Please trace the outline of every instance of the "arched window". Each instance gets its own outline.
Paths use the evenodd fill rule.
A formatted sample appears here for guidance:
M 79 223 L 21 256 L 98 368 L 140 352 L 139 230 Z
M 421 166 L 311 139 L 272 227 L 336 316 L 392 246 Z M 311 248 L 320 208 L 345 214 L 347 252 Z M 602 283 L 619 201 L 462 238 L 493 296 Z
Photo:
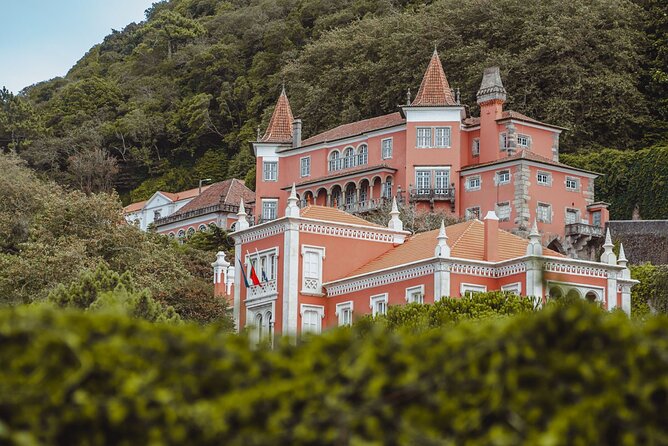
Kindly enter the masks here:
M 207 230 L 207 226 L 203 224 L 201 224 L 198 229 L 201 232 L 203 232 Z
M 187 235 L 190 237 L 191 236 L 195 233 L 195 229 L 192 227 L 190 227 L 187 231 Z
M 368 147 L 366 144 L 362 144 L 358 149 L 358 165 L 366 165 L 368 162 Z
M 256 342 L 258 342 L 262 340 L 263 332 L 263 318 L 262 314 L 258 313 L 255 318 L 255 326 Z
M 550 298 L 554 299 L 558 299 L 563 297 L 563 293 L 560 287 L 556 286 L 554 286 L 549 289 L 549 294 Z
M 354 167 L 356 164 L 354 149 L 353 147 L 347 147 L 344 153 L 344 166 L 342 167 L 347 168 Z
M 175 234 L 172 232 L 171 231 L 168 235 L 168 236 L 170 239 L 174 239 L 175 238 Z
M 346 186 L 345 195 L 345 202 L 346 206 L 350 206 L 354 204 L 356 201 L 356 189 L 355 184 L 351 183 L 350 183 Z
M 235 222 L 230 226 L 230 230 L 232 231 L 236 231 L 236 222 Z
M 598 297 L 596 293 L 592 291 L 590 291 L 585 295 L 585 299 L 590 302 L 595 303 L 598 299 Z
M 185 237 L 186 235 L 186 234 L 185 230 L 182 229 L 178 231 L 178 238 L 182 238 L 181 239 Z
M 340 154 L 338 150 L 335 150 L 329 154 L 329 170 L 332 171 L 341 169 L 341 163 Z

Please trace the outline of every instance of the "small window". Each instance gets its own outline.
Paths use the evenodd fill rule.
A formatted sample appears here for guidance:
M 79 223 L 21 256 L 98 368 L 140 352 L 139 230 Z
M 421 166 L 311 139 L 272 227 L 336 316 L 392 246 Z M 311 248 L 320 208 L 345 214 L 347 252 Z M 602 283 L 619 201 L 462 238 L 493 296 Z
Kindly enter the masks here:
M 338 150 L 335 150 L 329 154 L 329 170 L 331 171 L 340 170 L 342 167 L 342 159 L 340 158 L 340 154 Z
M 322 291 L 322 260 L 325 255 L 325 251 L 323 247 L 302 246 L 302 292 L 320 294 Z
M 185 238 L 186 234 L 185 230 L 181 229 L 180 231 L 179 229 L 177 236 L 181 239 Z
M 301 177 L 306 177 L 310 176 L 311 172 L 311 158 L 309 157 L 305 157 L 300 159 L 300 171 Z
M 467 179 L 466 184 L 466 189 L 470 191 L 479 190 L 481 187 L 481 177 L 478 175 L 474 176 L 472 176 Z
M 498 172 L 497 173 L 497 184 L 506 184 L 510 183 L 510 171 L 508 170 L 503 170 Z
M 388 177 L 384 183 L 381 192 L 381 197 L 384 198 L 388 199 L 392 197 L 392 179 Z
M 352 301 L 344 302 L 336 305 L 336 314 L 338 318 L 338 326 L 348 326 L 352 325 L 353 305 Z
M 551 223 L 552 216 L 551 205 L 543 203 L 538 203 L 537 210 L 537 218 L 538 222 L 547 223 Z
M 480 139 L 478 138 L 474 138 L 472 144 L 472 156 L 474 157 L 478 157 L 480 153 Z
M 480 207 L 476 206 L 477 207 L 471 207 L 466 209 L 466 220 L 469 220 L 480 219 L 481 210 Z
M 517 145 L 520 147 L 524 148 L 528 148 L 530 145 L 530 137 L 527 135 L 518 134 L 517 137 Z
M 568 224 L 573 224 L 578 223 L 579 219 L 579 211 L 580 210 L 568 208 L 570 209 L 566 209 L 565 223 Z
M 382 158 L 385 159 L 391 159 L 393 155 L 393 139 L 391 138 L 386 138 L 388 139 L 384 139 L 381 141 L 382 153 Z
M 171 231 L 168 235 L 168 236 L 170 239 L 174 239 L 175 238 L 175 234 L 172 232 Z
M 207 226 L 203 224 L 201 224 L 198 228 L 199 231 L 202 232 L 206 231 L 207 230 Z
M 388 298 L 387 293 L 379 295 L 371 296 L 370 301 L 372 312 L 373 316 L 383 315 L 387 314 Z
M 161 217 L 161 212 L 160 210 L 156 210 L 155 212 L 154 210 L 154 221 L 160 219 Z
M 263 170 L 264 174 L 263 177 L 264 181 L 277 181 L 277 169 L 278 163 L 276 162 L 269 162 L 265 161 L 263 164 Z
M 567 177 L 566 180 L 566 189 L 568 190 L 575 191 L 579 190 L 579 179 L 571 177 Z
M 424 304 L 424 285 L 419 285 L 421 286 L 411 287 L 406 289 L 406 301 L 409 303 L 413 303 Z
M 324 315 L 324 307 L 315 305 L 301 304 L 302 328 L 302 333 L 304 334 L 308 333 L 317 334 L 321 333 L 322 327 L 322 319 Z
M 417 135 L 416 148 L 427 148 L 432 147 L 432 128 L 417 128 Z
M 357 160 L 357 165 L 364 165 L 368 164 L 368 147 L 366 144 L 362 144 L 358 149 Z
M 501 290 L 505 292 L 509 292 L 519 296 L 521 295 L 521 282 L 511 283 L 513 284 L 502 285 Z
M 277 211 L 278 201 L 274 199 L 268 200 L 270 199 L 262 200 L 262 221 L 268 221 L 273 220 L 277 218 Z
M 504 132 L 499 135 L 500 141 L 500 150 L 507 150 L 509 145 L 509 143 L 507 133 Z
M 548 186 L 551 184 L 551 176 L 549 173 L 545 172 L 538 172 L 537 175 L 537 181 L 539 185 Z
M 187 234 L 189 238 L 190 237 L 195 234 L 196 231 L 195 230 L 193 227 L 191 227 L 187 230 Z
M 596 211 L 592 213 L 592 224 L 595 226 L 600 227 L 601 225 L 601 211 Z
M 450 127 L 437 127 L 435 130 L 436 147 L 442 148 L 446 148 L 450 147 L 451 143 L 450 144 L 451 136 L 451 131 Z
M 345 150 L 344 155 L 343 164 L 343 168 L 347 168 L 354 167 L 357 165 L 357 160 L 355 154 L 354 148 L 350 147 L 349 147 Z
M 509 202 L 504 202 L 502 203 L 497 203 L 496 208 L 496 213 L 499 219 L 499 221 L 510 221 L 511 207 Z
M 482 293 L 486 292 L 487 290 L 486 286 L 473 284 L 469 284 L 463 283 L 461 286 L 460 290 L 461 296 L 472 296 L 473 294 Z

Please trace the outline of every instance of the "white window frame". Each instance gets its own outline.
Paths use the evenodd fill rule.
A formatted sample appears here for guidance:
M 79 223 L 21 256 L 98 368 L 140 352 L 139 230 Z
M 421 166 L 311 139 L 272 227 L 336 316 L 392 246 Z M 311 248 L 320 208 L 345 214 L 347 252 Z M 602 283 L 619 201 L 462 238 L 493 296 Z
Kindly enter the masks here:
M 500 146 L 500 151 L 504 151 L 508 150 L 509 146 L 508 135 L 506 132 L 503 132 L 499 134 L 500 142 L 499 140 Z
M 417 303 L 424 304 L 425 292 L 425 285 L 418 285 L 416 286 L 409 287 L 405 289 L 405 298 L 407 303 Z M 416 291 L 419 292 L 421 297 L 419 301 L 414 300 L 412 296 Z
M 432 127 L 416 127 L 416 148 L 431 148 L 433 143 Z M 428 136 L 428 140 L 426 135 L 420 135 L 421 130 L 423 133 L 427 130 L 429 134 Z
M 383 315 L 387 314 L 388 304 L 389 300 L 388 293 L 382 293 L 384 294 L 372 295 L 370 298 L 370 307 L 372 311 L 372 316 L 375 317 L 380 314 Z M 383 303 L 385 311 L 379 314 L 378 308 L 378 303 Z
M 522 282 L 517 282 L 508 284 L 501 286 L 501 291 L 507 292 L 511 292 L 519 296 L 521 296 L 522 288 Z
M 474 206 L 467 208 L 465 211 L 465 220 L 469 221 L 470 220 L 476 219 L 480 220 L 481 218 L 481 207 L 479 206 Z M 474 214 L 478 216 L 474 218 Z
M 539 202 L 537 203 L 536 212 L 536 218 L 537 222 L 542 223 L 552 223 L 552 208 L 551 204 L 547 203 Z M 537 211 L 541 208 L 547 208 L 548 214 L 547 219 L 542 218 L 539 211 Z
M 262 208 L 262 220 L 265 221 L 269 221 L 278 218 L 278 199 L 263 199 L 261 200 Z M 274 204 L 274 208 L 275 214 L 273 218 L 269 217 L 266 216 L 266 210 L 269 209 L 265 207 L 265 204 Z
M 245 264 L 248 270 L 251 264 L 253 264 L 261 282 L 264 282 L 262 275 L 263 269 L 267 276 L 267 280 L 270 281 L 277 279 L 278 273 L 278 267 L 279 247 L 273 247 L 271 248 L 262 250 L 251 253 L 247 253 L 245 257 Z M 261 267 L 264 265 L 265 268 Z
M 301 157 L 300 160 L 300 175 L 302 178 L 305 177 L 309 177 L 311 174 L 311 159 L 310 155 L 305 157 Z
M 478 138 L 474 138 L 472 142 L 471 153 L 472 153 L 472 157 L 479 157 L 480 153 L 480 139 Z
M 511 173 L 510 169 L 504 169 L 496 172 L 495 177 L 496 186 L 497 185 L 501 185 L 510 184 L 511 180 Z M 501 174 L 503 173 L 507 173 L 507 179 L 503 180 L 502 179 Z
M 552 175 L 548 172 L 542 171 L 538 171 L 536 175 L 537 184 L 543 186 L 551 186 L 552 182 Z M 539 179 L 541 175 L 545 176 L 547 180 L 547 181 L 544 182 Z
M 444 127 L 435 127 L 434 132 L 434 147 L 439 148 L 451 148 L 451 127 L 446 126 Z M 439 132 L 443 132 L 444 131 L 445 133 L 439 136 Z
M 301 249 L 302 263 L 302 286 L 301 293 L 304 294 L 322 296 L 323 267 L 323 261 L 326 256 L 326 248 L 324 247 L 308 245 L 302 245 Z M 306 275 L 306 263 L 307 255 L 311 254 L 315 254 L 317 257 L 317 268 L 318 270 L 314 277 Z
M 477 191 L 481 189 L 482 181 L 482 179 L 480 175 L 474 175 L 467 177 L 465 181 L 465 187 L 467 191 Z M 477 180 L 477 185 L 473 186 L 470 183 L 475 180 Z
M 329 152 L 327 157 L 328 163 L 329 171 L 336 171 L 342 169 L 343 158 L 341 152 L 337 149 L 335 149 Z M 336 154 L 336 156 L 332 155 Z
M 324 306 L 308 304 L 301 304 L 300 308 L 301 324 L 301 334 L 309 333 L 318 334 L 322 333 L 322 320 L 325 315 L 325 311 Z M 316 326 L 315 330 L 311 331 L 305 329 L 305 313 L 310 311 L 315 312 L 321 318 L 317 319 L 318 323 Z
M 273 182 L 278 181 L 278 161 L 263 161 L 263 181 L 268 182 Z M 276 167 L 274 171 L 267 167 L 272 165 Z M 274 175 L 273 179 L 271 176 L 272 172 Z
M 356 161 L 356 165 L 359 166 L 367 165 L 368 164 L 369 154 L 368 145 L 369 144 L 363 143 L 358 146 L 356 151 L 355 153 Z
M 385 138 L 381 140 L 381 155 L 382 159 L 391 159 L 393 156 L 393 138 L 389 137 L 391 138 Z M 388 147 L 384 146 L 384 145 L 389 142 L 389 143 Z
M 336 304 L 335 311 L 338 321 L 338 326 L 351 326 L 353 321 L 353 307 L 354 309 L 353 301 L 347 301 Z M 348 319 L 346 321 L 346 315 L 348 315 Z
M 578 192 L 580 189 L 580 180 L 579 178 L 567 176 L 564 183 L 567 191 L 571 191 Z M 575 186 L 573 187 L 569 186 L 569 182 L 571 182 L 575 184 Z
M 526 148 L 530 148 L 531 144 L 531 138 L 529 135 L 523 134 L 517 134 L 517 146 L 519 147 Z M 522 142 L 523 138 L 526 142 L 524 145 Z
M 510 221 L 510 218 L 512 214 L 512 207 L 510 201 L 505 201 L 507 202 L 496 203 L 495 207 L 496 207 L 495 211 L 496 211 L 497 216 L 499 219 L 499 221 Z M 507 207 L 508 211 L 508 212 L 507 216 L 502 215 L 501 210 L 502 207 Z
M 483 285 L 467 283 L 461 283 L 460 288 L 460 294 L 462 297 L 467 295 L 467 293 L 482 293 L 487 292 L 487 286 Z
M 342 168 L 345 169 L 352 168 L 357 166 L 357 153 L 356 149 L 352 146 L 346 146 L 343 151 L 343 164 Z

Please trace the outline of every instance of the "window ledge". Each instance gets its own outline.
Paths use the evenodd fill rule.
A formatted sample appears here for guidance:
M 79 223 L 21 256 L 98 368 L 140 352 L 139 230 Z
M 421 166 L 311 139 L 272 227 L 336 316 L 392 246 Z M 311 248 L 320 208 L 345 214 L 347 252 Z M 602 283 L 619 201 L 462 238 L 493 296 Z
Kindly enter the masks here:
M 302 290 L 301 289 L 300 294 L 308 296 L 319 297 L 324 297 L 325 295 L 324 293 L 307 290 Z

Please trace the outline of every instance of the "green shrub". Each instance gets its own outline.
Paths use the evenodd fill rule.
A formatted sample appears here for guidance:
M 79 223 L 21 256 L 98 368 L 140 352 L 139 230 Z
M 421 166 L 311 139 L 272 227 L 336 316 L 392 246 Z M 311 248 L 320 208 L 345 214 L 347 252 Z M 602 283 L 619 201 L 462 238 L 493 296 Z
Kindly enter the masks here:
M 665 414 L 668 409 L 668 318 L 654 317 L 639 325 L 620 314 L 608 314 L 592 305 L 580 302 L 565 306 L 553 306 L 531 314 L 472 321 L 421 332 L 388 331 L 379 323 L 362 338 L 353 329 L 337 330 L 304 341 L 297 346 L 282 343 L 273 351 L 249 348 L 245 337 L 221 334 L 215 327 L 156 324 L 121 316 L 50 309 L 18 307 L 0 311 L 0 443 L 29 444 L 366 445 L 445 445 L 449 444 L 514 445 L 667 444 L 668 434 Z

